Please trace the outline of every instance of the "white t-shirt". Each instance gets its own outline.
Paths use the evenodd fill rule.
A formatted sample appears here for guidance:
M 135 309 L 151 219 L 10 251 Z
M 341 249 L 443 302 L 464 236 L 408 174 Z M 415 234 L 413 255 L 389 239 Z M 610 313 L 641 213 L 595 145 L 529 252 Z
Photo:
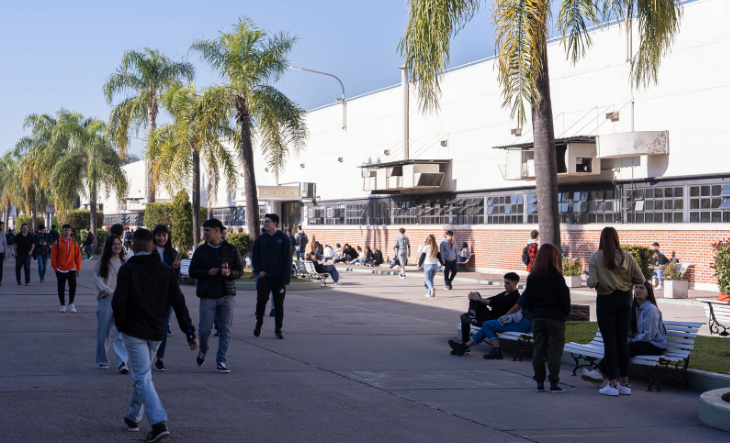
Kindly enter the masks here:
M 330 247 L 325 247 L 324 250 L 324 257 L 332 257 L 333 255 L 333 249 Z
M 430 255 L 431 251 L 431 247 L 430 245 L 426 245 L 423 249 L 422 251 L 425 255 L 424 265 L 430 264 L 435 265 L 439 265 L 439 262 L 437 254 L 434 254 L 434 256 L 431 260 Z

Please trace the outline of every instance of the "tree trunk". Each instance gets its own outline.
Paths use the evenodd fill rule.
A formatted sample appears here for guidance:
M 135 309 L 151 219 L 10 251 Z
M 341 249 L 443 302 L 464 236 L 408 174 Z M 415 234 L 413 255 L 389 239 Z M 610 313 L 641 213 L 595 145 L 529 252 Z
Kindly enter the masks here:
M 545 47 L 542 55 L 543 61 L 542 65 L 543 70 L 536 82 L 537 88 L 542 98 L 541 102 L 532 108 L 532 120 L 534 136 L 534 146 L 536 173 L 536 182 L 538 205 L 539 232 L 541 244 L 549 243 L 561 248 L 560 227 L 560 216 L 558 202 L 558 192 L 557 163 L 549 78 L 547 52 Z
M 36 217 L 37 219 L 37 208 L 34 200 L 33 202 L 32 215 L 32 224 L 31 222 L 33 232 L 37 232 L 38 228 L 37 223 Z
M 96 194 L 95 190 L 90 193 L 90 201 L 89 205 L 90 213 L 90 230 L 94 236 L 95 244 L 92 244 L 92 252 L 94 247 L 98 239 L 96 239 L 97 229 L 96 217 L 97 211 Z
M 156 128 L 156 119 L 158 112 L 156 98 L 153 98 L 151 104 L 147 107 L 148 126 L 147 139 L 148 147 L 152 140 L 153 134 Z M 147 195 L 146 199 L 148 203 L 155 202 L 155 182 L 152 168 L 149 161 L 146 161 L 148 178 Z
M 237 95 L 235 98 L 235 106 L 237 110 L 237 120 L 241 126 L 241 149 L 244 179 L 244 188 L 246 203 L 247 226 L 251 244 L 253 243 L 261 231 L 254 165 L 254 159 L 250 125 L 250 117 L 244 97 Z
M 198 151 L 191 147 L 193 169 L 192 192 L 192 214 L 193 236 L 193 250 L 195 249 L 200 241 L 200 183 L 201 179 L 200 174 L 200 156 Z

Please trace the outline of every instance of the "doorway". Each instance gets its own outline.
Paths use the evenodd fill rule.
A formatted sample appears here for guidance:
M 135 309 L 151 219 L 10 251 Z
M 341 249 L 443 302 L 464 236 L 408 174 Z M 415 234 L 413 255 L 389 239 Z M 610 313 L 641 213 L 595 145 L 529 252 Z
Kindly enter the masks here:
M 301 223 L 301 203 L 298 201 L 293 201 L 291 202 L 282 202 L 281 206 L 282 208 L 281 220 L 282 224 L 281 229 L 283 231 L 287 229 L 293 229 Z

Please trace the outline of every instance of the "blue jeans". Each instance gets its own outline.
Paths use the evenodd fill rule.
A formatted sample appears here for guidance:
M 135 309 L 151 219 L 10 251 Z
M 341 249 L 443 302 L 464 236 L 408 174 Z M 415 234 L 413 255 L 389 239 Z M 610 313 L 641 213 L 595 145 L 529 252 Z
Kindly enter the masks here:
M 296 254 L 297 260 L 301 260 L 301 261 L 305 260 L 305 250 L 301 248 L 296 248 Z
M 200 350 L 203 354 L 207 354 L 209 347 L 208 342 L 214 320 L 218 320 L 219 343 L 216 358 L 217 362 L 226 362 L 226 356 L 231 340 L 231 331 L 235 298 L 234 296 L 226 296 L 224 297 L 215 299 L 201 298 L 199 310 L 199 326 L 198 330 L 199 336 Z
M 87 259 L 89 259 L 92 257 L 91 250 L 92 246 L 90 245 L 86 246 L 84 246 L 84 251 L 87 255 Z
M 25 255 L 16 255 L 16 265 L 15 269 L 16 273 L 16 279 L 19 284 L 21 283 L 21 278 L 20 269 L 24 267 L 25 282 L 26 284 L 30 283 L 30 276 L 31 272 L 30 268 L 31 264 L 31 257 L 29 253 Z
M 41 280 L 44 279 L 47 267 L 47 263 L 48 255 L 40 254 L 38 254 L 37 257 L 39 276 Z
M 478 344 L 485 340 L 491 341 L 496 339 L 496 332 L 530 332 L 532 325 L 532 321 L 524 318 L 518 323 L 514 323 L 514 322 L 502 325 L 496 320 L 492 320 L 484 322 L 481 330 L 476 333 L 472 338 L 472 341 L 476 344 Z
M 133 392 L 129 411 L 126 417 L 138 424 L 145 413 L 150 424 L 153 425 L 167 420 L 167 416 L 153 385 L 151 374 L 151 363 L 161 342 L 141 339 L 123 334 L 125 346 L 129 356 L 129 367 L 133 381 Z
M 428 293 L 431 294 L 433 290 L 434 286 L 434 280 L 436 273 L 438 269 L 438 264 L 424 264 L 424 271 L 425 283 L 428 288 Z
M 114 329 L 114 319 L 111 304 L 112 297 L 106 297 L 98 300 L 96 313 L 97 317 L 97 337 L 96 356 L 95 363 L 98 365 L 109 365 L 108 350 L 113 341 L 113 348 L 116 355 L 117 366 L 123 362 L 127 362 L 128 356 L 124 343 L 123 335 Z M 39 255 L 39 263 L 41 257 L 45 257 Z
M 658 281 L 658 284 L 661 285 L 663 284 L 663 279 L 664 269 L 656 269 L 653 271 L 653 275 L 657 277 Z
M 450 287 L 453 280 L 457 273 L 457 261 L 455 260 L 452 261 L 446 260 L 444 262 L 444 276 L 445 286 Z
M 330 275 L 332 279 L 335 283 L 337 283 L 339 279 L 339 274 L 335 266 L 336 265 L 327 265 L 327 271 Z
M 167 338 L 167 331 L 169 328 L 170 323 L 173 310 L 171 305 L 168 310 L 166 321 L 166 325 L 165 334 L 160 346 L 159 347 L 157 353 L 157 359 L 163 359 L 165 354 Z

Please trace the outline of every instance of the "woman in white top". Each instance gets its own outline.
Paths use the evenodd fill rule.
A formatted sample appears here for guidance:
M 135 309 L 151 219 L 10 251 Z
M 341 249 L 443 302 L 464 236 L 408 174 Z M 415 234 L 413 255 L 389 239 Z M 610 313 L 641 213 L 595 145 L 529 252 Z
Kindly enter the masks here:
M 435 297 L 434 277 L 440 265 L 443 265 L 439 250 L 434 235 L 430 234 L 427 238 L 422 254 L 419 260 L 418 266 L 424 265 L 424 271 L 425 285 L 428 290 L 426 297 Z
M 458 258 L 459 262 L 464 263 L 468 260 L 469 255 L 469 251 L 468 244 L 464 242 L 461 248 L 458 253 Z
M 109 365 L 108 349 L 112 343 L 116 356 L 119 373 L 125 374 L 129 372 L 127 365 L 128 355 L 123 342 L 122 334 L 117 331 L 112 340 L 112 334 L 114 330 L 114 320 L 111 302 L 117 282 L 117 273 L 125 260 L 122 254 L 123 246 L 122 240 L 116 235 L 111 234 L 107 237 L 101 258 L 97 263 L 95 271 L 95 285 L 97 296 L 97 334 L 96 363 L 100 369 L 108 369 Z
M 334 252 L 333 248 L 331 246 L 327 245 L 325 245 L 324 248 L 324 261 L 326 262 L 331 259 L 333 258 Z

